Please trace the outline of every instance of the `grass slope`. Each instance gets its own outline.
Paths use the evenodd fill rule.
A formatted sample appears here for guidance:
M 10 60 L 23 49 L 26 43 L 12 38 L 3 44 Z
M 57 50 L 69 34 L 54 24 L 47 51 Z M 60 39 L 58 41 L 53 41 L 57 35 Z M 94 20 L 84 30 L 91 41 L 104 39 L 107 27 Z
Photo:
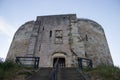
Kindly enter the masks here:
M 25 80 L 25 77 L 29 75 L 31 75 L 31 69 L 29 68 L 24 67 L 16 64 L 10 61 L 6 61 L 4 62 L 0 62 L 0 80 Z
M 95 67 L 97 68 L 86 69 L 82 70 L 85 71 L 91 78 L 91 80 L 120 80 L 120 68 L 113 66 L 104 65 L 100 65 L 100 66 Z
M 25 80 L 25 77 L 28 76 L 32 75 L 33 72 L 31 71 L 35 71 L 31 68 L 29 68 L 22 66 L 18 65 L 10 61 L 6 61 L 4 62 L 0 62 L 0 80 Z M 120 80 L 120 68 L 114 66 L 101 65 L 99 66 L 95 67 L 97 68 L 88 68 L 82 70 L 89 75 L 91 79 L 89 80 Z

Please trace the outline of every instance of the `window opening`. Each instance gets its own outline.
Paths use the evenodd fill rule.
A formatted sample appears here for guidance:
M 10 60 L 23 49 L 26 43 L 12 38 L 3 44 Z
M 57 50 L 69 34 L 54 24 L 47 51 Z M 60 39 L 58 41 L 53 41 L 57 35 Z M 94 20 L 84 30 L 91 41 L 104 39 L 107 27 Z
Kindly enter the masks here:
M 63 17 L 64 20 L 66 17 Z
M 86 34 L 86 41 L 88 41 L 88 36 Z
M 52 31 L 50 29 L 50 36 L 48 37 L 52 37 Z
M 55 43 L 63 43 L 63 31 L 61 30 L 56 30 L 55 33 Z
M 87 53 L 85 51 L 85 56 L 87 59 Z

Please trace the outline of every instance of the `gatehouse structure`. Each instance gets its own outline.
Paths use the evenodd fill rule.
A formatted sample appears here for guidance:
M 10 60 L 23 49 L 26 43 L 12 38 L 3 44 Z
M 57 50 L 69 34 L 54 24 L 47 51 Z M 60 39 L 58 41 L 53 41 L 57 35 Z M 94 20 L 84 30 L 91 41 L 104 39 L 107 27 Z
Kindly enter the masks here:
M 104 31 L 100 24 L 92 20 L 87 19 L 77 18 L 76 14 L 65 14 L 61 15 L 55 15 L 41 16 L 37 16 L 37 17 L 36 21 L 29 21 L 24 24 L 17 30 L 15 34 L 12 42 L 6 59 L 15 61 L 16 57 L 20 56 L 25 57 L 40 57 L 39 63 L 39 67 L 52 67 L 54 66 L 57 59 L 59 59 L 58 61 L 59 65 L 66 67 L 73 67 L 78 66 L 78 62 L 79 58 L 83 58 L 90 59 L 92 60 L 93 66 L 98 66 L 96 65 L 103 64 L 112 65 L 113 63 L 110 53 L 109 49 L 105 35 Z

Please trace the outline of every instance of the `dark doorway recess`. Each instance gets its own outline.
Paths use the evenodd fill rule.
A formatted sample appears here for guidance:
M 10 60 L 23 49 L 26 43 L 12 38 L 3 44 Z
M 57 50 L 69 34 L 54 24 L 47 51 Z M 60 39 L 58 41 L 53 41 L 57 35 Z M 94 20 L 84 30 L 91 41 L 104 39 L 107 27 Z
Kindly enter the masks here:
M 53 61 L 53 66 L 57 65 L 55 64 L 57 63 L 60 68 L 66 67 L 65 66 L 65 58 L 54 58 Z

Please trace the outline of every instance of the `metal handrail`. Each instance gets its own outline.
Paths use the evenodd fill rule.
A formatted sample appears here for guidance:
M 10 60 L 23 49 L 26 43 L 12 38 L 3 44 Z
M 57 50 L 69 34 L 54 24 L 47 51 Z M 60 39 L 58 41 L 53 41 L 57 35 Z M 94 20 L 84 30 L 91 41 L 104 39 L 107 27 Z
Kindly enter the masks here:
M 49 80 L 57 80 L 58 71 L 59 67 L 58 60 L 59 62 L 59 57 L 55 63 L 55 65 L 54 65 L 49 77 Z
M 22 63 L 22 61 L 28 61 L 28 62 L 32 61 L 33 63 L 33 65 L 31 65 L 26 64 L 27 67 L 27 65 L 29 66 L 33 66 L 34 68 L 38 68 L 39 66 L 39 61 L 40 57 L 23 57 L 17 56 L 19 57 L 16 57 L 15 61 L 16 63 L 21 65 L 25 65 L 25 64 Z
M 76 69 L 80 74 L 82 78 L 82 80 L 88 80 L 88 77 L 86 77 L 84 72 L 78 67 L 76 67 Z
M 86 62 L 84 60 L 88 61 L 89 63 L 87 66 L 87 68 L 92 68 L 93 64 L 92 65 L 92 60 L 91 59 L 83 58 L 79 58 L 78 62 L 79 61 L 81 61 L 77 64 L 80 66 L 76 67 L 76 69 L 80 74 L 82 76 L 83 80 L 89 80 L 89 77 L 85 75 L 85 73 L 80 69 L 83 69 L 84 66 L 83 66 L 82 62 Z
M 92 60 L 91 59 L 83 58 L 78 58 L 78 64 L 81 69 L 84 67 L 83 62 L 87 62 L 86 67 L 91 68 L 93 67 Z

